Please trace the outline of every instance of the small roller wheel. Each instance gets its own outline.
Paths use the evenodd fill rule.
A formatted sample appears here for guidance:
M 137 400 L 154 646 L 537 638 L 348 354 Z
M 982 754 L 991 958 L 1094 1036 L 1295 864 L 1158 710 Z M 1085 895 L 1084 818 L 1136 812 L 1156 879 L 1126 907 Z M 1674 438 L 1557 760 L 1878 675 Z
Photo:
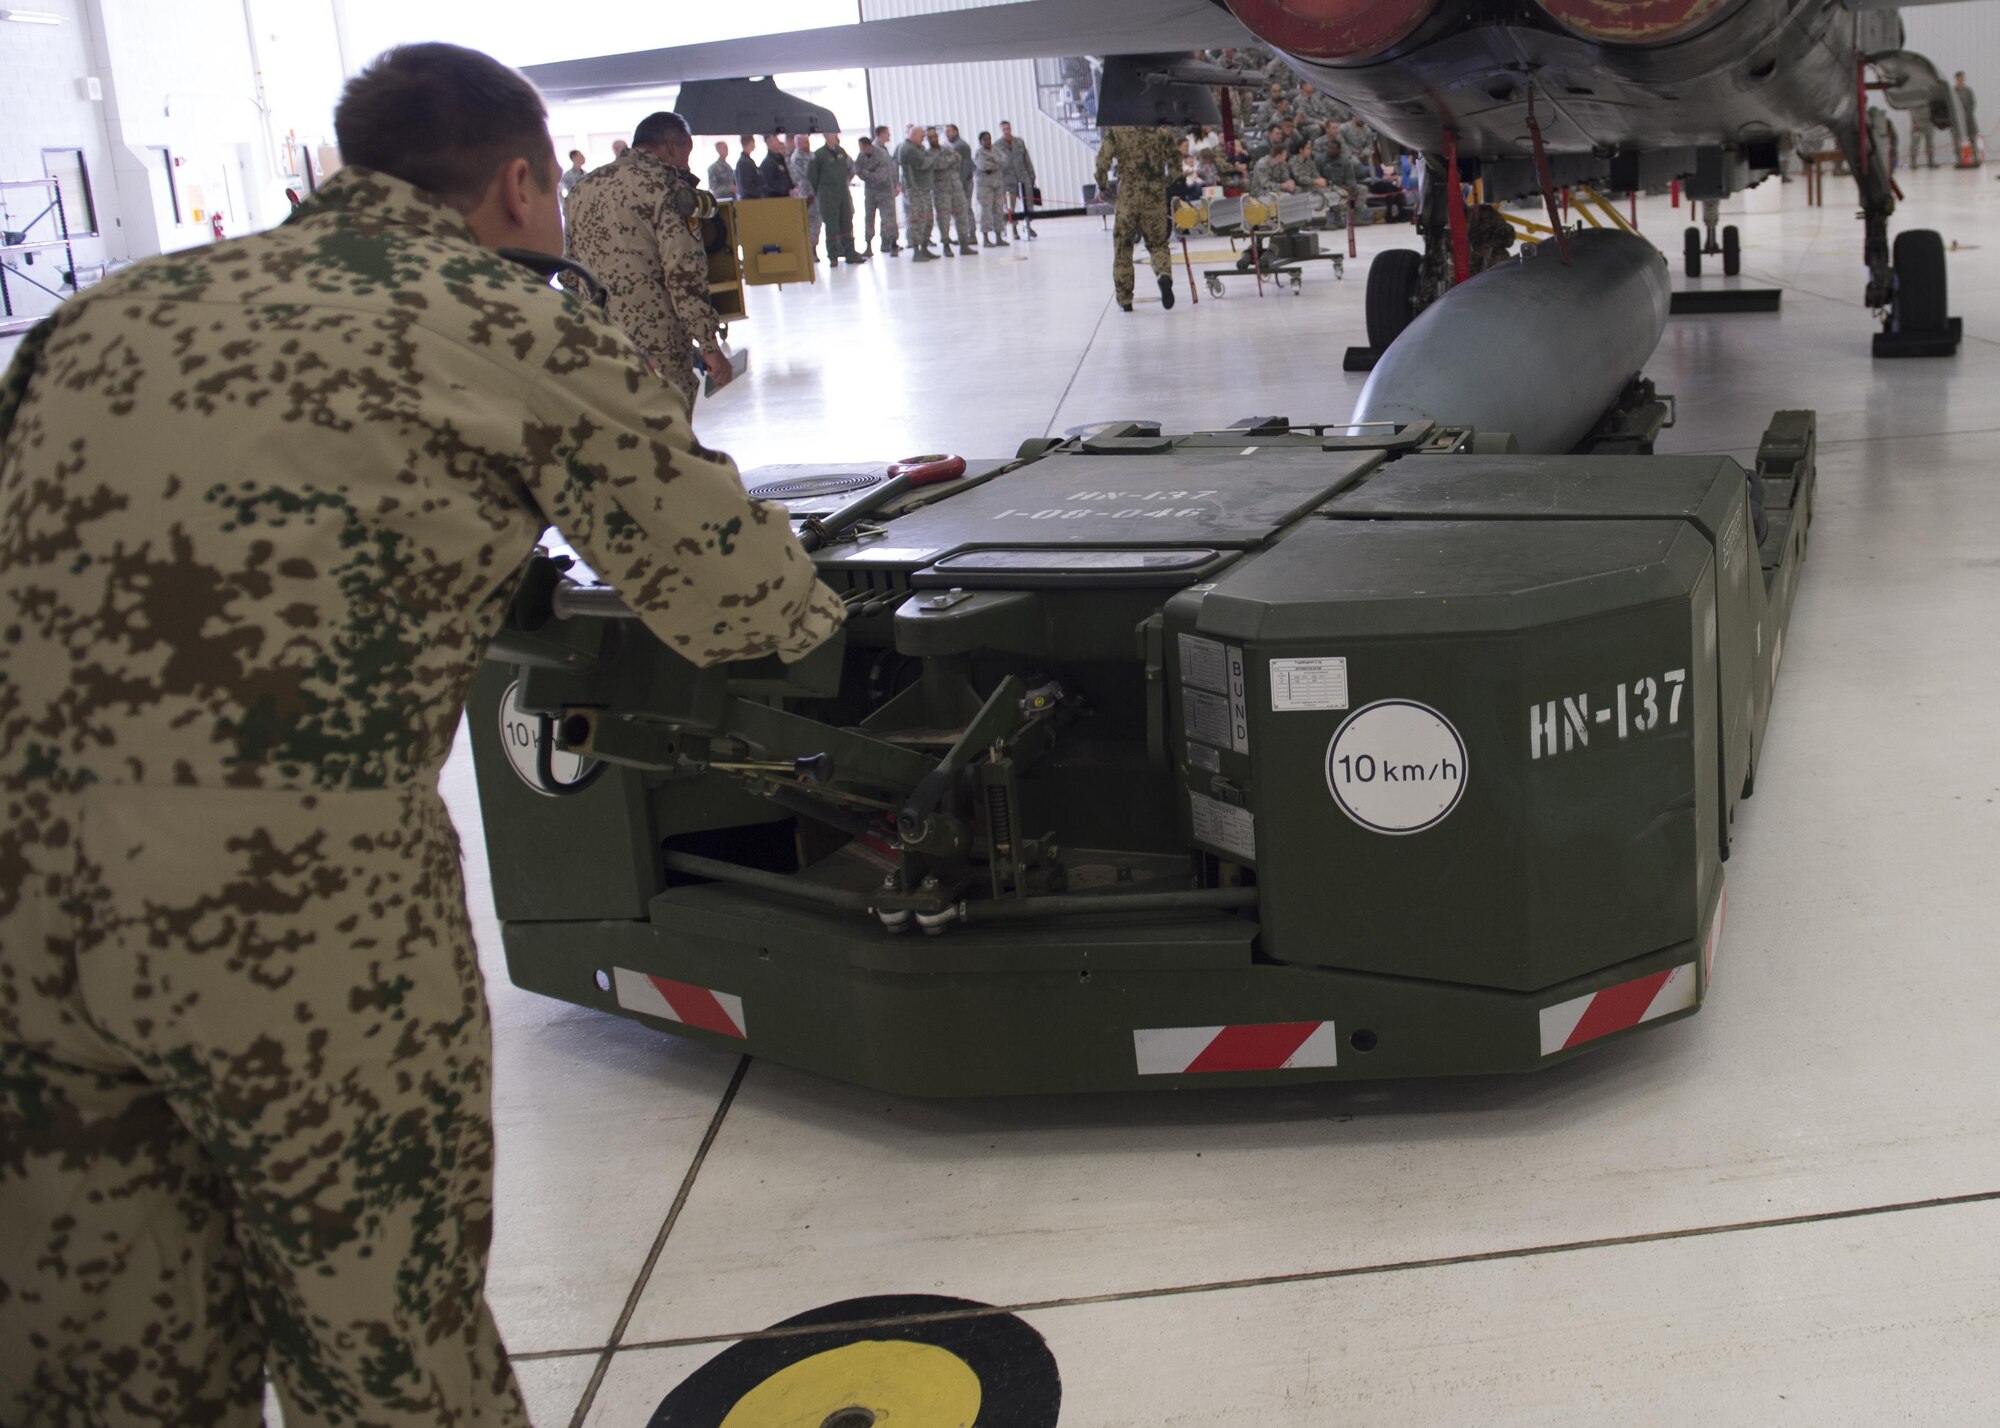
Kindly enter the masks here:
M 1697 278 L 1701 276 L 1702 260 L 1702 241 L 1700 231 L 1697 227 L 1690 226 L 1685 229 L 1684 239 L 1685 271 L 1689 278 Z
M 1208 277 L 1206 286 L 1213 297 L 1220 298 L 1224 292 L 1224 285 L 1221 279 L 1216 277 Z
M 1738 228 L 1732 225 L 1724 228 L 1722 232 L 1722 257 L 1724 274 L 1728 276 L 1738 276 L 1741 270 L 1741 257 L 1740 234 Z

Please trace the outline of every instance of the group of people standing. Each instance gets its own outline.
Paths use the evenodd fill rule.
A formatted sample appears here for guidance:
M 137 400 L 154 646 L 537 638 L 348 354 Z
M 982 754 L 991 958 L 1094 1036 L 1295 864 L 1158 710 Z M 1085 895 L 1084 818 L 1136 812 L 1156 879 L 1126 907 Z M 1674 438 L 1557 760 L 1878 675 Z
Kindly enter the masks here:
M 857 151 L 850 156 L 838 133 L 826 134 L 815 150 L 811 135 L 766 135 L 767 153 L 761 164 L 753 160 L 756 136 L 739 136 L 740 154 L 732 167 L 727 141 L 718 141 L 706 176 L 709 193 L 718 201 L 795 196 L 807 200 L 811 243 L 817 258 L 823 242 L 828 264 L 856 264 L 873 258 L 879 233 L 883 254 L 894 257 L 908 248 L 916 262 L 978 253 L 981 247 L 1009 247 L 1007 232 L 1020 239 L 1023 222 L 1032 239 L 1036 177 L 1026 145 L 1003 120 L 998 139 L 982 130 L 976 147 L 965 139 L 957 125 L 910 125 L 899 145 L 886 124 L 859 138 Z M 861 248 L 855 246 L 854 180 L 862 183 Z M 904 211 L 899 223 L 896 199 L 901 197 Z M 975 206 L 979 239 L 973 241 Z M 934 227 L 940 248 L 931 247 Z

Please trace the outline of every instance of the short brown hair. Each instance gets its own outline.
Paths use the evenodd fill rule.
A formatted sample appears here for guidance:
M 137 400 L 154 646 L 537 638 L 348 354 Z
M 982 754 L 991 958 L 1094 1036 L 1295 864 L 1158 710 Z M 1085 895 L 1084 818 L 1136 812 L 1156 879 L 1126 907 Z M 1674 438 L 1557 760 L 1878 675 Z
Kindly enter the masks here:
M 399 46 L 380 55 L 346 86 L 335 113 L 336 139 L 344 161 L 400 178 L 457 206 L 473 206 L 484 196 L 498 168 L 517 157 L 529 160 L 538 182 L 545 188 L 556 182 L 555 164 L 542 97 L 522 75 L 481 52 L 440 42 Z

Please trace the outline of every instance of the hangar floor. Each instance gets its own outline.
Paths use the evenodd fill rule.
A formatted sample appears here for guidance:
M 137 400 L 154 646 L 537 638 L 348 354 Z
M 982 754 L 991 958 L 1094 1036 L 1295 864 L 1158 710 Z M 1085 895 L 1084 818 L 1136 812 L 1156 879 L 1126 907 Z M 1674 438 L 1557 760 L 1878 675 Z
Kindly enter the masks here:
M 1668 449 L 1750 452 L 1773 409 L 1809 405 L 1821 413 L 1821 503 L 1758 792 L 1742 814 L 1715 1000 L 1692 1021 L 1525 1079 L 943 1105 L 897 1100 L 716 1053 L 513 990 L 487 941 L 499 1054 L 500 1200 L 492 1295 L 541 1423 L 638 1428 L 683 1378 L 735 1340 L 810 1308 L 867 1294 L 928 1292 L 1020 1307 L 1057 1356 L 1067 1425 L 1992 1422 L 2000 1412 L 2000 1040 L 1996 1040 L 2000 763 L 1993 627 L 2000 605 L 2000 247 L 1980 248 L 2000 203 L 1990 172 L 1908 174 L 1905 223 L 1944 231 L 1967 342 L 1949 361 L 1871 362 L 1859 290 L 1859 226 L 1836 185 L 1828 208 L 1807 208 L 1803 184 L 1769 185 L 1728 205 L 1744 230 L 1746 282 L 1785 288 L 1782 314 L 1674 319 L 1650 372 L 1680 403 Z M 1094 219 L 1045 223 L 1040 242 L 944 266 L 880 261 L 753 301 L 754 379 L 698 409 L 700 434 L 747 465 L 938 450 L 1001 454 L 1026 436 L 1117 416 L 1217 425 L 1250 414 L 1344 416 L 1361 387 L 1339 356 L 1358 337 L 1366 257 L 1400 230 L 1367 230 L 1346 282 L 1309 276 L 1302 298 L 1234 286 L 1227 298 L 1124 315 L 1109 305 L 1108 239 Z M 481 848 L 466 764 L 448 777 L 475 871 Z M 1645 231 L 1677 243 L 1685 213 L 1644 205 Z

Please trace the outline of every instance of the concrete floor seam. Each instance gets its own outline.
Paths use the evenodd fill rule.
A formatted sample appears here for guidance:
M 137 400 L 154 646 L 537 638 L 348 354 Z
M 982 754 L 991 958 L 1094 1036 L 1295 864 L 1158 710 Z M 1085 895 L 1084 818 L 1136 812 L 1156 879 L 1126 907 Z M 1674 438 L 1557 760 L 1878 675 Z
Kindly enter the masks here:
M 1710 1226 L 1705 1226 L 1332 1269 L 1031 1301 L 935 1314 L 727 1334 L 694 1336 L 619 1344 L 606 1351 L 607 1362 L 616 1352 L 680 1348 L 914 1323 L 1037 1313 L 1051 1310 L 1138 1302 L 1251 1289 L 1269 1288 L 1528 1259 L 1596 1250 L 1701 1239 L 1746 1232 L 1877 1218 L 1900 1213 L 2000 1203 L 2000 1189 L 1945 1197 Z
M 1081 373 L 1111 308 L 1111 303 L 1107 301 L 1100 311 L 1099 317 L 1079 356 L 1077 363 L 1056 402 L 1044 430 L 1044 437 L 1051 435 L 1078 377 Z
M 752 1058 L 743 1055 L 736 1066 L 648 1254 L 639 1271 L 597 1365 L 570 1420 L 570 1428 L 583 1428 L 619 1343 L 638 1306 L 648 1281 L 690 1196 L 696 1180 L 712 1148 L 749 1069 Z

